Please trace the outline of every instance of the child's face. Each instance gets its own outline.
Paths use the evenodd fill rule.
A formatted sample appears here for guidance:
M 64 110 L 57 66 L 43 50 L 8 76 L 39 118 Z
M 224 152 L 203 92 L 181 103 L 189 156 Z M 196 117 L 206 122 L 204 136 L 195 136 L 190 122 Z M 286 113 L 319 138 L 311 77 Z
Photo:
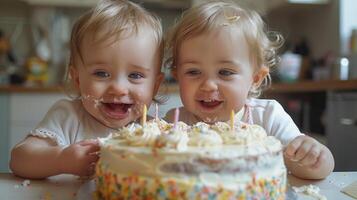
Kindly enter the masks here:
M 133 34 L 118 41 L 110 42 L 107 41 L 94 43 L 91 35 L 86 36 L 83 41 L 81 47 L 81 51 L 83 58 L 83 63 L 77 58 L 76 66 L 72 68 L 71 74 L 80 92 L 82 98 L 82 102 L 85 108 L 92 116 L 105 125 L 112 128 L 118 128 L 124 126 L 140 117 L 144 104 L 149 106 L 158 89 L 163 77 L 160 71 L 160 58 L 158 49 L 158 45 L 151 30 L 143 29 L 136 35 Z
M 177 68 L 174 74 L 178 80 L 180 88 L 180 95 L 185 108 L 201 120 L 210 123 L 217 121 L 222 121 L 229 120 L 230 114 L 233 109 L 236 112 L 242 108 L 247 98 L 250 89 L 253 83 L 259 83 L 262 73 L 254 73 L 254 68 L 250 60 L 249 47 L 242 33 L 234 27 L 223 27 L 219 30 L 206 33 L 184 40 L 178 53 L 179 54 Z

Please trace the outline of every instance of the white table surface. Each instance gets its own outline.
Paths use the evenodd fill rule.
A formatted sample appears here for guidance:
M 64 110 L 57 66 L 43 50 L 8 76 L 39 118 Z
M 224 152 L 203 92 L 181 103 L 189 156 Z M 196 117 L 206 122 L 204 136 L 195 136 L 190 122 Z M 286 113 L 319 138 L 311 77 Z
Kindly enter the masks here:
M 88 181 L 80 180 L 76 177 L 69 175 L 54 176 L 44 180 L 30 180 L 30 184 L 27 186 L 22 185 L 26 179 L 19 178 L 9 173 L 0 173 L 0 199 L 4 199 L 15 200 L 19 199 L 34 200 L 46 200 L 65 199 L 69 200 L 74 199 L 79 199 L 78 191 L 83 192 L 83 186 L 88 185 Z M 354 199 L 339 191 L 344 187 L 357 180 L 357 172 L 334 172 L 324 180 L 317 181 L 305 180 L 299 179 L 293 176 L 288 177 L 290 186 L 300 186 L 312 184 L 318 186 L 321 194 L 332 200 L 352 200 Z M 315 199 L 309 196 L 298 194 L 298 200 L 309 199 Z

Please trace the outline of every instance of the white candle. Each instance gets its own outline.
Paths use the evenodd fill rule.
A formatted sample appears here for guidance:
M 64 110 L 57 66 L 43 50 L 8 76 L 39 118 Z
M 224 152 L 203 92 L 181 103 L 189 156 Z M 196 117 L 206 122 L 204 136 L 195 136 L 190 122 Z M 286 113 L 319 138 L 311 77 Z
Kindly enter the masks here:
M 178 127 L 177 126 L 177 125 L 179 118 L 179 109 L 177 108 L 175 109 L 174 122 L 174 128 Z
M 235 115 L 234 110 L 231 111 L 230 120 L 230 126 L 232 131 L 234 131 L 234 113 Z
M 155 107 L 155 119 L 158 120 L 159 119 L 158 115 L 159 111 L 158 105 L 156 102 Z

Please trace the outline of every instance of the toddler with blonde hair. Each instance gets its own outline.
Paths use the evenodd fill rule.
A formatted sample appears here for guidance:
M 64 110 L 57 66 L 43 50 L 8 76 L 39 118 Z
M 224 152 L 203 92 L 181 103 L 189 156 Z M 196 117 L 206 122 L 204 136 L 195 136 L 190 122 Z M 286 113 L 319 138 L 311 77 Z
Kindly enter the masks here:
M 170 54 L 167 64 L 171 67 L 173 77 L 178 81 L 181 100 L 184 106 L 180 108 L 180 120 L 190 124 L 202 121 L 212 124 L 218 121 L 229 121 L 232 109 L 235 113 L 235 121 L 241 121 L 262 126 L 268 134 L 274 136 L 280 140 L 285 147 L 284 154 L 287 167 L 293 174 L 301 178 L 314 179 L 323 178 L 330 174 L 334 167 L 334 159 L 329 149 L 313 138 L 301 133 L 291 118 L 277 101 L 269 99 L 257 99 L 263 87 L 268 86 L 270 81 L 269 71 L 271 67 L 275 66 L 279 59 L 276 52 L 282 44 L 283 40 L 280 34 L 271 32 L 267 34 L 264 23 L 260 16 L 255 12 L 241 7 L 235 3 L 216 1 L 211 1 L 193 7 L 186 11 L 173 29 L 168 40 L 168 46 Z M 174 109 L 166 114 L 166 120 L 174 121 Z
M 92 175 L 98 158 L 99 145 L 95 138 L 104 137 L 129 123 L 137 120 L 141 115 L 143 105 L 150 105 L 156 93 L 163 78 L 161 71 L 161 65 L 163 52 L 162 29 L 160 20 L 135 3 L 125 0 L 102 0 L 91 10 L 77 20 L 72 30 L 70 45 L 71 54 L 67 77 L 67 81 L 71 87 L 70 91 L 72 100 L 61 100 L 55 103 L 35 129 L 31 131 L 25 139 L 13 148 L 11 155 L 10 167 L 15 175 L 30 178 L 42 178 L 63 173 L 84 176 Z

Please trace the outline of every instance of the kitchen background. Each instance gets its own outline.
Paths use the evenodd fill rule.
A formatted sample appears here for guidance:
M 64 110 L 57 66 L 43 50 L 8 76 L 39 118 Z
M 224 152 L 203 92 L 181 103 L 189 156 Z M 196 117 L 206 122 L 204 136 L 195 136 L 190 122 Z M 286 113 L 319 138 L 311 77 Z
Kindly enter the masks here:
M 353 152 L 357 152 L 357 11 L 357 0 L 237 0 L 244 6 L 255 9 L 262 15 L 268 26 L 269 30 L 281 32 L 287 41 L 281 51 L 282 60 L 279 66 L 273 70 L 273 86 L 263 94 L 262 98 L 276 98 L 284 107 L 298 125 L 302 132 L 309 134 L 326 144 L 334 154 L 336 162 L 336 171 L 351 170 L 357 170 L 357 160 Z M 71 27 L 76 18 L 95 4 L 98 0 L 0 0 L 0 162 L 0 171 L 8 171 L 8 162 L 10 149 L 17 143 L 41 120 L 48 109 L 58 98 L 66 98 L 61 86 L 64 72 L 68 57 L 68 43 Z M 165 32 L 172 25 L 185 9 L 204 0 L 135 0 L 161 17 Z M 177 87 L 168 74 L 166 83 L 162 88 L 161 92 L 169 98 L 166 104 L 160 106 L 160 115 L 163 116 L 168 109 L 181 105 Z

